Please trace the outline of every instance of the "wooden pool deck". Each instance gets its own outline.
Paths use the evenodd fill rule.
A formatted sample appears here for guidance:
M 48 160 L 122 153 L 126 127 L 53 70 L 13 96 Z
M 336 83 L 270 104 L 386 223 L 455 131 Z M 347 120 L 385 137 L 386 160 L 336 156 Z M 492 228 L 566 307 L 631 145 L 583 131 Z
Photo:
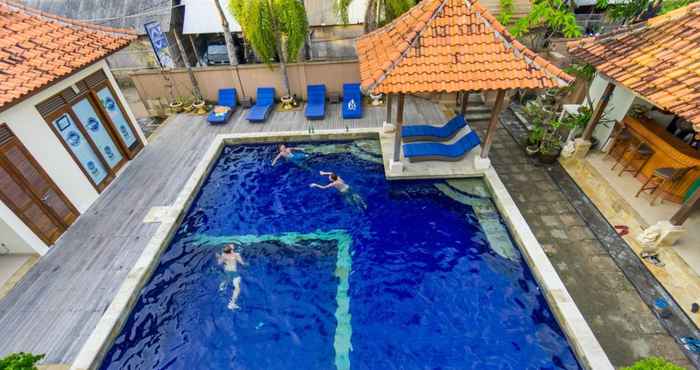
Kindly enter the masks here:
M 204 117 L 183 114 L 173 117 L 151 137 L 148 145 L 123 171 L 95 202 L 0 302 L 0 357 L 12 352 L 23 351 L 46 354 L 44 363 L 71 364 L 114 296 L 131 268 L 158 227 L 158 223 L 143 223 L 144 219 L 151 207 L 170 206 L 217 134 L 292 131 L 308 132 L 309 125 L 302 111 L 274 112 L 265 124 L 250 124 L 244 118 L 246 110 L 239 110 L 227 125 L 213 126 L 207 124 Z M 365 106 L 364 118 L 357 120 L 341 120 L 338 105 L 328 105 L 327 119 L 312 122 L 315 131 L 351 128 L 380 128 L 384 119 L 385 108 Z M 406 122 L 440 122 L 444 119 L 437 105 L 422 99 L 407 99 Z

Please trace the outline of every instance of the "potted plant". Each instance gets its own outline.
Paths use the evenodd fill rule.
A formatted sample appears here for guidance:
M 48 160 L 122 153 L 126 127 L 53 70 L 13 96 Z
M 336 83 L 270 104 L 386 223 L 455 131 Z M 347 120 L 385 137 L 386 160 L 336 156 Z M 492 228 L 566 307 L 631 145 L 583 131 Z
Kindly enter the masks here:
M 206 114 L 208 110 L 207 111 L 206 102 L 202 99 L 195 99 L 192 103 L 192 107 L 194 111 L 195 114 L 201 115 Z
M 382 102 L 381 100 L 383 96 L 384 95 L 380 93 L 376 94 L 372 92 L 370 92 L 370 96 L 371 100 L 372 100 L 371 105 L 376 106 L 378 106 L 382 104 Z
M 184 103 L 183 101 L 179 99 L 175 99 L 175 100 L 170 102 L 169 104 L 169 108 L 170 112 L 174 114 L 181 113 L 183 110 Z
M 542 125 L 535 125 L 529 130 L 526 142 L 526 153 L 530 156 L 534 156 L 539 150 L 542 139 L 544 132 Z
M 539 153 L 538 158 L 542 164 L 551 164 L 555 163 L 561 151 L 561 143 L 558 137 L 547 137 L 542 139 L 539 149 Z
M 539 148 L 539 155 L 538 157 L 541 163 L 548 164 L 552 164 L 557 160 L 562 148 L 561 143 L 561 139 L 559 136 L 559 130 L 562 125 L 561 121 L 555 119 L 545 121 L 541 142 Z

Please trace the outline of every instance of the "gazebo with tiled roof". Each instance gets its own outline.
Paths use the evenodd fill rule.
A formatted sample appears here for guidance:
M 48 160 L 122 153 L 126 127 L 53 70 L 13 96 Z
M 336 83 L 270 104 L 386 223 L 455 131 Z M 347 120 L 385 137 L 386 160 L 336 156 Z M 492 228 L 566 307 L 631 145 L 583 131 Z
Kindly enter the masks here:
M 387 122 L 391 122 L 393 95 L 398 96 L 393 162 L 400 162 L 401 125 L 403 121 L 403 104 L 405 94 L 462 92 L 462 114 L 464 114 L 469 92 L 488 91 L 497 91 L 497 97 L 481 152 L 481 159 L 487 158 L 506 91 L 513 89 L 538 89 L 560 87 L 572 82 L 573 78 L 517 41 L 477 0 L 424 0 L 389 24 L 359 38 L 356 45 L 359 62 L 362 88 L 367 92 L 387 94 Z

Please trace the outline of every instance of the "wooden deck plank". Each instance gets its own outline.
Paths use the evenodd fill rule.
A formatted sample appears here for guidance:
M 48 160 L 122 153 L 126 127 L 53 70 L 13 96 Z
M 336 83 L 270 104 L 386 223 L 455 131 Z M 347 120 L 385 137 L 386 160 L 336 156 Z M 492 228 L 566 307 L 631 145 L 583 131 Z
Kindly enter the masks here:
M 326 120 L 306 121 L 303 109 L 290 112 L 274 111 L 266 124 L 252 124 L 245 120 L 246 110 L 237 111 L 228 124 L 217 126 L 208 125 L 204 116 L 181 115 L 174 117 L 151 137 L 150 143 L 139 154 L 50 250 L 0 303 L 0 357 L 17 350 L 46 354 L 45 363 L 71 363 L 77 354 L 143 249 L 157 229 L 157 224 L 145 224 L 141 221 L 151 207 L 168 205 L 173 202 L 216 134 L 225 133 L 292 131 L 308 131 L 310 124 L 316 132 L 331 129 L 381 127 L 385 114 L 384 107 L 365 106 L 364 118 L 357 120 L 342 120 L 340 104 L 328 104 Z M 411 122 L 424 122 L 439 116 L 439 109 L 434 104 L 416 99 L 407 99 L 407 116 Z

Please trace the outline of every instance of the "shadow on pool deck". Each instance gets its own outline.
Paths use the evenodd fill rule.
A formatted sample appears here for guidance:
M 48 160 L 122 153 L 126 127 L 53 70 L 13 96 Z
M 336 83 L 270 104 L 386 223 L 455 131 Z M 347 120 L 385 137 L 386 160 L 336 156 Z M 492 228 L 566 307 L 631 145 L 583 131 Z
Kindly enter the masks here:
M 628 279 L 574 207 L 546 168 L 529 159 L 508 130 L 504 126 L 519 128 L 520 124 L 509 109 L 500 116 L 502 124 L 497 131 L 491 153 L 491 160 L 500 177 L 547 254 L 589 325 L 615 367 L 627 366 L 643 357 L 660 356 L 688 369 L 694 367 L 679 346 L 660 323 Z M 486 121 L 473 124 L 483 138 L 486 128 Z

